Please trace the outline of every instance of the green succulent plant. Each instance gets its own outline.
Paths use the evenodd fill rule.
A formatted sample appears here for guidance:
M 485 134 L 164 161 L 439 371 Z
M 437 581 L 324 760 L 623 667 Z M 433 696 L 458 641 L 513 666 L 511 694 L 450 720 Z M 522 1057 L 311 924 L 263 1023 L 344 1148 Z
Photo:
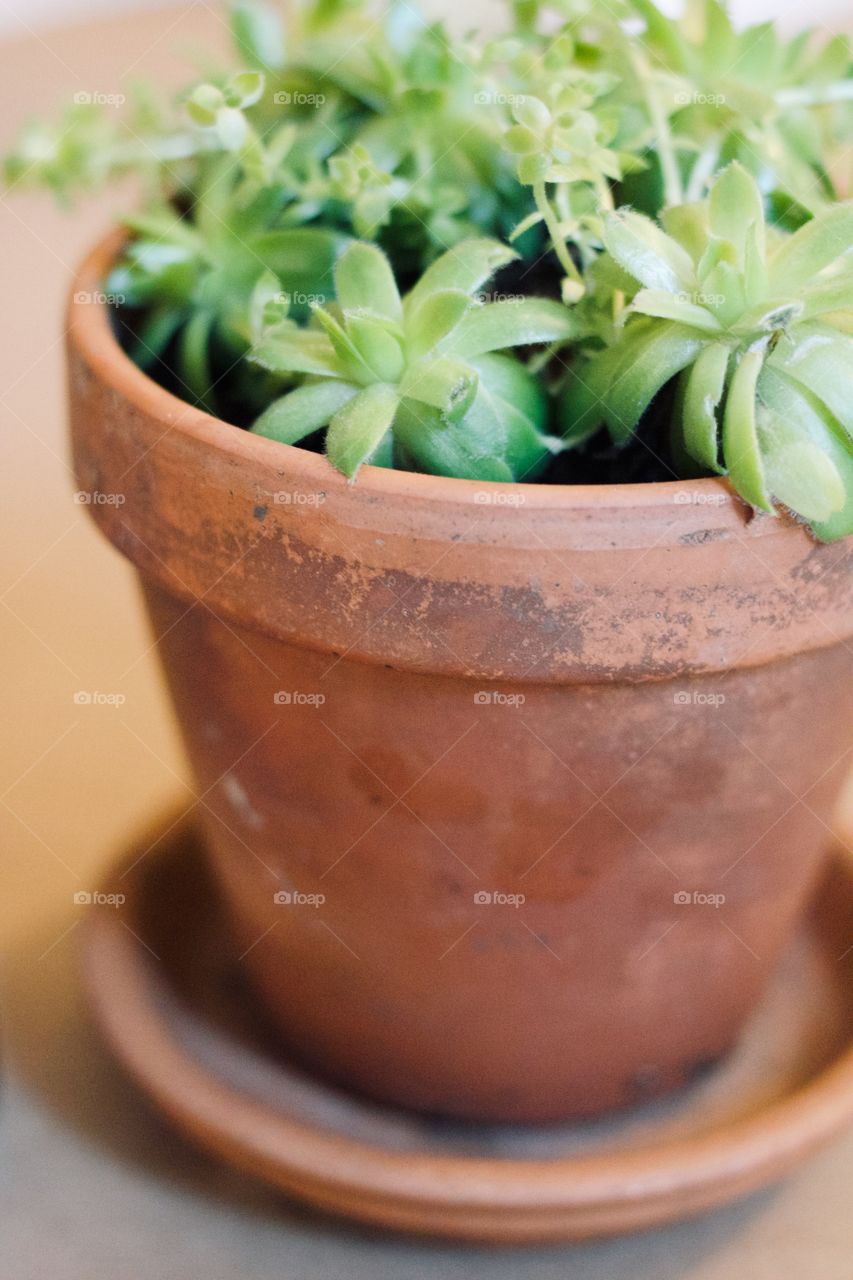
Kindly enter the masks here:
M 836 134 L 849 136 L 853 114 L 853 64 L 848 36 L 839 35 L 818 45 L 808 30 L 786 39 L 770 21 L 737 29 L 722 0 L 687 0 L 682 21 L 675 23 L 665 18 L 652 0 L 632 0 L 633 8 L 644 24 L 643 44 L 670 122 L 685 180 L 684 193 L 688 200 L 703 196 L 706 184 L 720 166 L 736 158 L 757 178 L 764 192 L 776 199 L 782 214 L 814 212 L 836 196 L 827 160 Z
M 306 381 L 271 405 L 254 425 L 254 432 L 292 445 L 327 426 L 326 451 L 331 462 L 351 479 L 366 462 L 465 478 L 506 481 L 534 477 L 562 444 L 547 434 L 548 401 L 538 381 L 518 360 L 498 353 L 514 347 L 566 342 L 576 330 L 570 310 L 556 301 L 537 298 L 505 298 L 483 302 L 473 296 L 516 255 L 498 242 L 480 239 L 463 242 L 437 260 L 402 299 L 388 260 L 377 247 L 357 241 L 344 251 L 335 269 L 336 299 L 334 306 L 314 306 L 312 325 L 306 329 L 287 316 L 270 325 L 252 350 L 252 361 L 278 375 L 301 375 Z
M 737 28 L 724 0 L 685 0 L 683 19 L 673 23 L 649 0 L 507 0 L 504 32 L 458 38 L 417 11 L 417 0 L 292 0 L 285 16 L 265 0 L 231 0 L 232 61 L 212 64 L 170 104 L 144 89 L 128 90 L 126 106 L 79 102 L 54 127 L 30 124 L 4 164 L 7 183 L 47 185 L 64 202 L 130 174 L 141 180 L 142 208 L 126 218 L 129 240 L 106 283 L 121 340 L 134 360 L 175 392 L 231 421 L 280 440 L 320 449 L 352 479 L 364 462 L 480 479 L 606 480 L 724 474 L 744 500 L 767 512 L 793 511 L 822 539 L 852 532 L 853 291 L 851 206 L 838 202 L 853 136 L 853 62 L 847 37 L 781 36 L 771 22 Z
M 624 274 L 626 306 L 609 346 L 591 356 L 574 374 L 562 407 L 568 439 L 579 443 L 605 423 L 617 443 L 628 441 L 657 394 L 676 378 L 673 417 L 676 451 L 683 469 L 727 473 L 738 493 L 753 506 L 771 513 L 779 502 L 809 522 L 821 537 L 834 538 L 853 531 L 853 339 L 846 330 L 853 318 L 853 203 L 835 205 L 790 236 L 767 228 L 761 196 L 754 179 L 735 161 L 718 176 L 706 202 L 666 210 L 662 228 L 639 213 L 624 209 L 606 216 L 604 238 L 614 268 Z

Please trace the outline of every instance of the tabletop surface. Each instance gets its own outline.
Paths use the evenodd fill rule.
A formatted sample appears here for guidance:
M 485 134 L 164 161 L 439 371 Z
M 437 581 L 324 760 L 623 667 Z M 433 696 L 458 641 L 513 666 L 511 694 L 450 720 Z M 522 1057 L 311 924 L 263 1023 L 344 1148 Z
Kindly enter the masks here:
M 853 1274 L 853 1134 L 845 1135 L 783 1186 L 693 1223 L 638 1237 L 571 1248 L 499 1252 L 402 1239 L 317 1216 L 205 1159 L 164 1126 L 108 1058 L 88 1020 L 76 979 L 80 915 L 73 910 L 73 892 L 91 888 L 127 839 L 177 802 L 189 806 L 193 797 L 131 573 L 75 506 L 65 436 L 62 303 L 74 262 L 133 194 L 112 192 L 65 214 L 39 195 L 5 197 L 0 208 L 0 277 L 5 318 L 0 373 L 4 491 L 0 545 L 0 614 L 6 677 L 0 735 L 0 934 L 4 955 L 0 1012 L 0 1272 L 4 1280 L 223 1280 L 289 1277 L 514 1278 L 521 1272 L 535 1280 L 852 1280 Z M 47 34 L 33 32 L 0 45 L 0 147 L 33 114 L 51 115 L 75 93 L 116 93 L 133 77 L 177 83 L 199 41 L 226 43 L 221 15 L 199 1 L 180 9 L 115 18 Z M 124 702 L 75 702 L 79 692 L 121 693 Z

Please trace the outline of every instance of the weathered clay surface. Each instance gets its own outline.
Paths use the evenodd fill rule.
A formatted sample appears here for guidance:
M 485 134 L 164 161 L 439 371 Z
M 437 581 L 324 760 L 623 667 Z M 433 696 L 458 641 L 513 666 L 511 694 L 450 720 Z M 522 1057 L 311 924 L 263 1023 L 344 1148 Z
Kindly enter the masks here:
M 718 481 L 596 488 L 483 485 L 367 469 L 353 487 L 319 457 L 248 436 L 173 399 L 132 366 L 113 341 L 105 312 L 72 307 L 70 349 L 74 449 L 80 487 L 125 498 L 90 506 L 108 536 L 139 568 L 200 791 L 200 813 L 247 964 L 290 1049 L 317 1069 L 371 1094 L 431 1110 L 486 1117 L 544 1120 L 628 1103 L 677 1084 L 727 1048 L 759 994 L 819 872 L 850 735 L 853 701 L 853 541 L 819 548 L 800 527 L 750 515 Z M 94 290 L 112 250 L 104 245 L 86 264 L 74 290 Z

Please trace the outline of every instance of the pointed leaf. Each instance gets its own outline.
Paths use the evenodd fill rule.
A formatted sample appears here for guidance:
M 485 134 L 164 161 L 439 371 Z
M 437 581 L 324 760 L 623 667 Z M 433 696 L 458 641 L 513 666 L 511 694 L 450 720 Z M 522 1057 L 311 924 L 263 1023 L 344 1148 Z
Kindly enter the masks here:
M 407 326 L 409 358 L 417 359 L 431 351 L 453 332 L 463 317 L 473 305 L 470 297 L 461 290 L 443 290 L 429 295 L 412 311 Z
M 361 357 L 371 370 L 376 381 L 391 383 L 397 382 L 403 374 L 406 364 L 400 340 L 389 331 L 383 318 L 363 314 L 347 316 L 346 331 L 348 336 L 356 346 Z
M 478 378 L 476 371 L 469 365 L 451 356 L 439 356 L 433 359 L 421 360 L 410 367 L 399 388 L 401 396 L 419 401 L 437 409 L 448 418 L 456 420 L 464 416 L 470 407 L 477 392 Z
M 732 485 L 742 498 L 756 508 L 769 512 L 773 512 L 773 505 L 767 489 L 757 432 L 756 409 L 756 390 L 764 359 L 764 351 L 754 350 L 743 355 L 733 375 L 726 404 L 723 427 L 723 444 L 725 463 Z
M 251 2 L 251 0 L 238 0 L 230 9 L 230 22 L 232 38 L 238 52 L 246 63 L 254 67 L 276 69 L 282 67 L 285 60 L 284 35 L 280 16 L 274 9 L 264 4 Z
M 587 435 L 602 422 L 606 423 L 616 443 L 626 443 L 656 394 L 674 377 L 696 358 L 707 340 L 696 332 L 675 324 L 639 318 L 629 323 L 620 342 L 575 371 L 563 408 L 563 422 L 572 439 Z
M 470 309 L 445 344 L 446 348 L 463 357 L 472 357 L 517 346 L 547 343 L 569 339 L 579 333 L 579 325 L 571 310 L 563 304 L 547 299 L 531 297 L 516 300 L 507 299 Z
M 326 377 L 340 375 L 341 365 L 330 342 L 323 334 L 300 329 L 290 321 L 267 330 L 261 340 L 251 349 L 249 356 L 250 361 L 276 374 L 300 373 Z
M 469 295 L 484 285 L 501 268 L 518 257 L 515 252 L 498 241 L 484 238 L 461 241 L 433 263 L 406 297 L 406 305 L 408 312 L 422 302 L 428 294 L 449 289 L 460 290 Z
M 764 209 L 761 195 L 755 179 L 736 161 L 729 164 L 715 180 L 711 188 L 709 200 L 711 232 L 718 237 L 734 244 L 742 262 L 744 257 L 747 234 L 751 228 L 757 228 L 760 237 L 764 227 Z
M 402 304 L 392 269 L 386 255 L 376 246 L 362 242 L 355 242 L 346 249 L 338 260 L 335 270 L 335 282 L 338 301 L 345 311 L 363 308 L 377 312 L 397 322 L 402 316 Z
M 774 414 L 765 427 L 780 443 L 806 438 L 830 458 L 845 487 L 845 506 L 824 520 L 812 521 L 814 534 L 827 542 L 853 534 L 853 445 L 844 430 L 821 402 L 804 388 L 770 365 L 765 365 L 759 384 L 759 396 Z
M 352 481 L 361 465 L 369 462 L 393 424 L 399 401 L 396 388 L 377 383 L 368 387 L 347 402 L 332 418 L 326 438 L 326 453 L 332 464 Z
M 684 376 L 686 380 L 682 407 L 684 447 L 693 459 L 709 470 L 720 471 L 718 435 L 719 431 L 718 412 L 723 396 L 730 355 L 729 347 L 721 343 L 715 343 L 705 348 L 692 367 Z
M 687 294 L 675 294 L 662 290 L 643 289 L 634 298 L 625 315 L 637 313 L 658 318 L 671 320 L 707 333 L 720 333 L 721 325 L 714 315 L 706 308 L 691 301 Z
M 800 326 L 794 345 L 780 341 L 771 358 L 772 366 L 782 371 L 821 400 L 853 436 L 853 339 L 829 327 L 812 327 Z
M 770 272 L 771 286 L 775 292 L 783 292 L 789 296 L 813 281 L 817 274 L 850 250 L 853 243 L 853 201 L 831 207 L 814 218 L 785 240 L 772 256 Z
M 258 419 L 251 428 L 252 432 L 283 443 L 292 445 L 317 430 L 327 425 L 331 419 L 356 393 L 358 388 L 335 379 L 323 382 L 308 384 L 294 390 L 273 403 Z
M 671 292 L 692 291 L 694 287 L 694 269 L 692 261 L 684 248 L 644 215 L 628 210 L 608 214 L 605 220 L 604 238 L 607 249 L 625 270 L 647 288 L 667 290 Z

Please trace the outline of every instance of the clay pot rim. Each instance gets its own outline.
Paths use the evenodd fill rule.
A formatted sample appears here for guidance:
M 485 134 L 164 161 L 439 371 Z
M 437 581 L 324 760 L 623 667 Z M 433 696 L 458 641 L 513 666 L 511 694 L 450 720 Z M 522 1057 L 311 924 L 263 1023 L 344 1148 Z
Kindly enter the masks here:
M 106 301 L 98 297 L 107 274 L 128 236 L 124 229 L 118 227 L 99 240 L 82 261 L 74 277 L 68 300 L 66 329 L 71 340 L 105 386 L 142 412 L 152 415 L 200 445 L 303 479 L 308 484 L 328 485 L 332 480 L 352 488 L 319 453 L 256 436 L 195 406 L 161 386 L 131 360 L 114 335 Z M 470 509 L 477 493 L 519 494 L 527 511 L 578 513 L 609 508 L 620 512 L 672 510 L 676 492 L 691 495 L 684 506 L 709 505 L 741 527 L 748 508 L 722 477 L 621 484 L 581 485 L 466 480 L 367 465 L 359 471 L 357 487 L 362 498 L 426 501 L 434 505 Z M 760 523 L 769 531 L 788 522 L 771 519 Z

